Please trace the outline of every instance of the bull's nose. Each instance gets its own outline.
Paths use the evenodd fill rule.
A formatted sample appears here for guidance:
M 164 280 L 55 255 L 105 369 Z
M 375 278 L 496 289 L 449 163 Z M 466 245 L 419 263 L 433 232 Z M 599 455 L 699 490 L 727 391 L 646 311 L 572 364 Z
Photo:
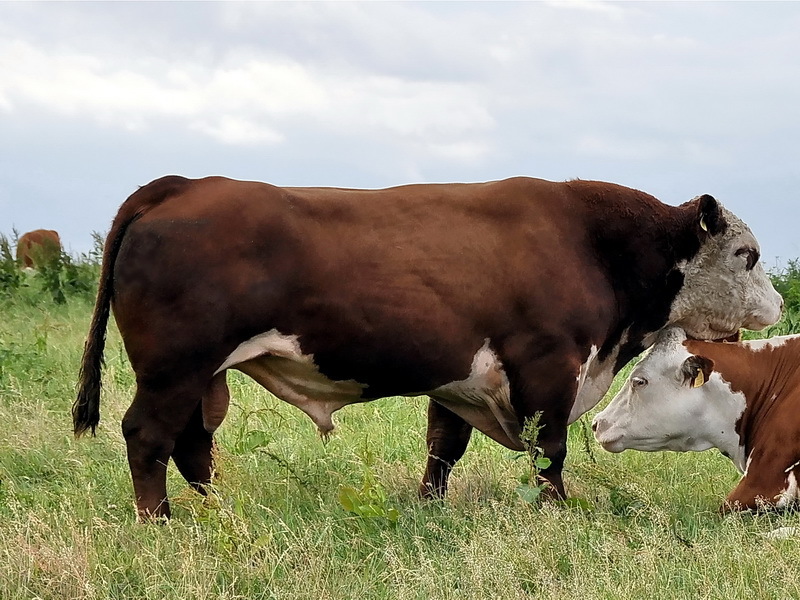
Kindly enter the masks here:
M 597 430 L 597 419 L 593 419 L 591 427 L 593 432 L 596 432 Z

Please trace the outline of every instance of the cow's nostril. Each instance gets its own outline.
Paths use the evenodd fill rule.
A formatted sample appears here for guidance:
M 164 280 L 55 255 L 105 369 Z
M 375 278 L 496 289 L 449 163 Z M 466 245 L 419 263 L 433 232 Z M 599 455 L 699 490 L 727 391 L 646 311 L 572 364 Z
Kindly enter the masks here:
M 593 432 L 596 432 L 597 430 L 597 421 L 595 420 L 593 420 L 591 427 Z

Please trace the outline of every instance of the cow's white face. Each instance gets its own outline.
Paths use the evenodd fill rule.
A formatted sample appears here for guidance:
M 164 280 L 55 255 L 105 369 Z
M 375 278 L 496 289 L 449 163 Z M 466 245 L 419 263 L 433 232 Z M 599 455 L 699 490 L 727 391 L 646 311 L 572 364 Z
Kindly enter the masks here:
M 758 243 L 747 225 L 727 209 L 718 207 L 727 226 L 725 230 L 715 235 L 708 235 L 696 256 L 690 261 L 680 266 L 685 276 L 683 287 L 673 302 L 668 324 L 680 326 L 691 336 L 700 339 L 720 339 L 736 333 L 740 327 L 758 330 L 779 321 L 783 307 L 783 300 L 773 287 L 760 262 L 760 249 Z M 705 222 L 700 222 L 701 228 L 708 230 Z
M 592 425 L 597 440 L 607 451 L 618 452 L 628 449 L 647 451 L 700 451 L 716 447 L 731 457 L 740 469 L 744 468 L 743 452 L 735 426 L 745 408 L 745 399 L 741 393 L 733 392 L 728 384 L 713 369 L 713 361 L 707 358 L 690 354 L 683 344 L 687 334 L 678 328 L 669 328 L 663 332 L 650 352 L 634 369 L 629 378 L 608 406 L 595 417 Z

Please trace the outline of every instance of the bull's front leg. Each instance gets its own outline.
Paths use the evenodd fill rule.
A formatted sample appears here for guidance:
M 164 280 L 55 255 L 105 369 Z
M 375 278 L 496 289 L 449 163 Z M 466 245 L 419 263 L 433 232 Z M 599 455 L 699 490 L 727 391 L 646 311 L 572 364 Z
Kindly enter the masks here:
M 562 472 L 567 453 L 567 437 L 569 417 L 577 390 L 577 374 L 580 362 L 562 358 L 558 361 L 551 359 L 538 362 L 512 375 L 512 402 L 518 415 L 521 429 L 524 429 L 526 422 L 540 412 L 538 435 L 534 443 L 541 448 L 543 455 L 550 460 L 550 465 L 539 472 L 540 478 L 549 484 L 543 496 L 555 499 L 563 499 L 567 497 L 564 485 Z
M 434 400 L 430 400 L 428 410 L 428 426 L 426 438 L 428 453 L 427 466 L 418 492 L 422 498 L 442 498 L 446 493 L 449 475 L 454 465 L 463 455 L 468 445 L 473 427 L 460 417 Z
M 567 497 L 564 485 L 562 472 L 567 453 L 567 431 L 566 422 L 559 427 L 550 421 L 549 426 L 551 434 L 546 436 L 543 430 L 540 434 L 538 445 L 542 448 L 544 456 L 551 460 L 549 467 L 540 471 L 539 476 L 550 485 L 543 492 L 545 497 L 562 500 Z

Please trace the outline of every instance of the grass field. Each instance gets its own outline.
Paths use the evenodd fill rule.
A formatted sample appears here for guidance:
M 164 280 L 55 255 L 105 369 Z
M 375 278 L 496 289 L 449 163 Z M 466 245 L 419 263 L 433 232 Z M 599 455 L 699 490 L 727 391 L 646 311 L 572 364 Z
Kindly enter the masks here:
M 324 445 L 308 417 L 277 400 L 243 376 L 229 374 L 234 405 L 218 436 L 220 476 L 214 498 L 204 501 L 170 468 L 174 518 L 164 526 L 136 524 L 120 420 L 132 396 L 134 379 L 115 329 L 110 332 L 100 428 L 96 439 L 72 440 L 70 414 L 78 365 L 91 308 L 87 299 L 77 296 L 57 305 L 48 301 L 0 302 L 0 597 L 5 600 L 85 598 L 212 599 L 295 598 L 299 599 L 626 598 L 800 598 L 800 539 L 772 540 L 763 535 L 778 527 L 800 525 L 797 515 L 718 516 L 717 507 L 739 478 L 731 463 L 715 451 L 696 454 L 606 454 L 587 436 L 588 418 L 572 426 L 566 478 L 569 493 L 588 502 L 582 509 L 549 503 L 537 508 L 523 501 L 515 490 L 526 463 L 479 433 L 454 471 L 450 496 L 443 502 L 420 502 L 415 494 L 424 463 L 425 401 L 398 398 L 349 407 L 337 413 L 337 431 Z M 338 497 L 345 486 L 372 500 L 374 517 L 345 511 Z

